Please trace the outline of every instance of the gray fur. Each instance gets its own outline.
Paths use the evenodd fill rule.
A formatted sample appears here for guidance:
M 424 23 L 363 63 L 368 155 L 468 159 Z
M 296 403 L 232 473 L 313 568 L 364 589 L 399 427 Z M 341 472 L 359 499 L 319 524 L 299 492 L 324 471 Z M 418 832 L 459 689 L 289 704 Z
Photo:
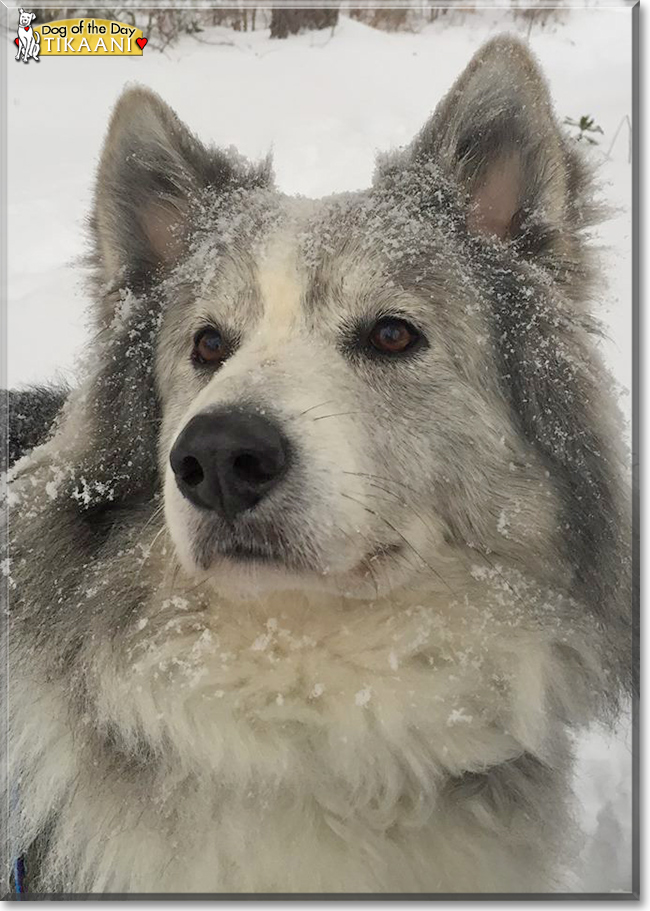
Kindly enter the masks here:
M 571 887 L 570 731 L 613 714 L 632 677 L 629 512 L 619 419 L 609 377 L 599 358 L 589 302 L 594 272 L 582 230 L 596 215 L 588 170 L 559 132 L 543 78 L 525 47 L 505 36 L 484 46 L 411 146 L 382 160 L 371 189 L 314 203 L 287 199 L 273 189 L 267 163 L 257 168 L 197 142 L 156 95 L 135 88 L 118 101 L 100 165 L 92 224 L 99 332 L 89 354 L 86 383 L 72 393 L 53 438 L 14 468 L 10 500 L 20 512 L 11 530 L 10 750 L 21 803 L 12 828 L 17 851 L 40 845 L 34 889 L 65 892 L 182 891 L 204 891 L 427 892 L 554 891 Z M 291 471 L 270 497 L 229 525 L 181 500 L 167 462 L 179 429 L 197 412 L 221 406 L 255 408 L 279 421 L 297 454 Z M 379 360 L 359 340 L 383 314 L 402 315 L 425 332 L 427 344 L 405 360 Z M 206 323 L 217 323 L 230 339 L 233 354 L 216 374 L 195 369 L 189 357 L 192 336 Z M 224 555 L 236 544 L 277 556 L 280 565 L 239 565 Z
M 45 441 L 49 436 L 56 418 L 64 403 L 69 390 L 63 387 L 32 387 L 27 390 L 8 390 L 0 401 L 0 425 L 6 430 L 8 467 L 24 454 Z

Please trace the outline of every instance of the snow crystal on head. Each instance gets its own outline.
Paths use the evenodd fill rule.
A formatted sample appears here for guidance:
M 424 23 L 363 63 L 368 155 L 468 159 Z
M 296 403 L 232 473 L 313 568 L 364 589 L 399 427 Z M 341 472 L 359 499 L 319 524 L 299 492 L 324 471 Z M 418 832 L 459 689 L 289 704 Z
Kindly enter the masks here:
M 188 254 L 175 267 L 163 285 L 163 289 L 167 295 L 179 284 L 191 285 L 195 296 L 199 298 L 208 295 L 219 273 L 219 261 L 224 258 L 232 261 L 240 257 L 252 257 L 263 243 L 266 236 L 283 216 L 279 195 L 274 190 L 236 187 L 216 194 L 206 190 L 193 206 L 190 220 L 191 230 L 188 240 Z
M 306 264 L 314 269 L 326 259 L 353 245 L 360 255 L 373 253 L 395 269 L 417 272 L 428 265 L 422 254 L 434 254 L 444 238 L 453 239 L 458 244 L 463 242 L 458 230 L 462 223 L 459 205 L 458 192 L 435 163 L 418 161 L 406 166 L 394 164 L 380 171 L 373 189 L 360 193 L 340 194 L 323 201 L 321 208 L 313 215 L 301 237 Z

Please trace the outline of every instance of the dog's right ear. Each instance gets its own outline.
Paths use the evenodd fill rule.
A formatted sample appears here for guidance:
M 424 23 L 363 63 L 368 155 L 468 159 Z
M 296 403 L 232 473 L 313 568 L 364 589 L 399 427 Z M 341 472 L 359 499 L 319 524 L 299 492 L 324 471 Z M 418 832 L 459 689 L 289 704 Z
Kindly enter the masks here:
M 99 166 L 92 223 L 95 239 L 95 250 L 103 282 L 138 291 L 147 286 L 152 278 L 179 257 L 185 245 L 188 212 L 201 191 L 208 187 L 218 191 L 242 175 L 242 166 L 222 151 L 205 148 L 180 121 L 172 109 L 150 90 L 138 87 L 126 90 L 118 100 L 112 115 Z M 247 171 L 248 178 L 261 184 L 269 181 L 268 168 Z
M 109 283 L 117 279 L 129 286 L 142 286 L 143 280 L 162 264 L 173 261 L 180 251 L 185 218 L 192 195 L 197 190 L 208 163 L 207 152 L 179 120 L 173 111 L 154 92 L 141 88 L 132 88 L 123 93 L 113 111 L 98 170 L 93 224 L 95 231 L 96 247 L 103 279 Z

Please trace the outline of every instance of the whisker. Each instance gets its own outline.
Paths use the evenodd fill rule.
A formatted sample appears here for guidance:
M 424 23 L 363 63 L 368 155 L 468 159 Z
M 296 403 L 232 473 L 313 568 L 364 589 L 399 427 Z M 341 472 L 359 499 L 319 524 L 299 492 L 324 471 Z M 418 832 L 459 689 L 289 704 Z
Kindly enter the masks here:
M 134 592 L 138 584 L 144 568 L 152 553 L 154 546 L 162 534 L 167 533 L 167 527 L 165 524 L 160 528 L 147 548 L 139 567 L 133 579 L 132 584 L 129 589 L 129 593 Z M 141 534 L 136 545 L 140 542 L 143 534 Z
M 405 501 L 398 496 L 395 492 L 388 489 L 380 485 L 372 482 L 369 486 L 375 489 L 380 490 L 388 495 L 401 505 L 405 506 L 409 505 Z M 366 494 L 366 496 L 378 496 L 371 494 Z
M 163 525 L 156 534 L 153 539 L 147 550 L 147 552 L 142 561 L 140 568 L 138 572 L 138 577 L 141 572 L 144 565 L 149 558 L 157 541 L 161 535 L 167 532 L 167 529 L 165 525 Z
M 375 597 L 379 600 L 379 586 L 377 578 L 374 569 L 371 564 L 370 560 L 364 559 L 363 564 L 367 570 L 371 577 L 375 588 Z
M 134 548 L 141 544 L 143 538 L 148 528 L 160 515 L 164 507 L 164 502 L 157 506 L 142 528 L 137 538 L 133 544 Z M 166 530 L 166 526 L 164 523 L 160 530 L 156 534 L 147 551 L 147 555 L 144 557 L 143 564 L 148 558 L 155 543 L 162 532 Z
M 414 488 L 410 487 L 399 480 L 368 473 L 344 471 L 342 473 L 347 475 L 360 477 L 392 483 L 400 487 L 411 491 L 417 494 L 421 493 Z
M 333 413 L 328 415 L 318 416 L 312 419 L 313 423 L 314 422 L 328 418 L 340 416 L 352 415 L 363 414 L 370 414 L 366 411 L 350 411 L 348 412 Z
M 162 502 L 154 511 L 143 527 L 140 536 L 140 540 L 146 530 L 149 526 L 160 514 L 164 509 L 164 502 Z
M 392 496 L 392 500 L 385 496 L 382 496 L 378 494 L 368 493 L 365 492 L 360 495 L 370 497 L 386 503 L 395 502 L 399 503 L 400 505 L 404 505 L 402 501 L 397 498 L 396 495 L 392 495 L 390 491 L 386 491 L 384 492 Z M 371 486 L 376 487 L 376 484 Z
M 472 548 L 472 553 L 479 555 L 501 580 L 511 593 L 520 603 L 525 605 L 524 601 L 521 597 L 513 588 L 505 577 L 496 566 L 483 551 L 477 548 Z M 377 484 L 370 485 L 381 490 L 390 496 L 393 496 L 396 501 L 410 510 L 419 520 L 430 534 L 434 534 L 430 523 L 426 522 L 420 513 L 414 508 L 412 504 L 400 499 L 391 491 Z M 456 594 L 449 585 L 434 568 L 430 566 L 408 540 L 382 516 L 377 513 L 373 513 L 395 531 L 424 563 L 436 574 L 452 593 Z M 344 473 L 353 475 L 360 473 L 348 472 Z M 365 493 L 361 496 L 372 496 L 374 495 Z M 373 477 L 372 475 L 364 475 L 362 476 Z
M 365 558 L 362 561 L 367 568 L 375 587 L 376 597 L 379 598 L 379 585 L 374 570 Z M 334 527 L 345 536 L 348 540 L 353 541 L 352 535 L 341 527 L 335 524 Z M 369 549 L 372 549 L 370 543 L 365 535 L 360 531 L 356 532 L 366 543 Z
M 306 409 L 302 412 L 295 417 L 300 417 L 316 409 L 325 405 L 329 404 L 335 400 L 326 400 L 326 401 L 310 407 Z
M 182 589 L 180 593 L 183 594 L 189 594 L 197 590 L 208 583 L 211 579 L 207 578 L 201 581 L 190 588 Z
M 175 562 L 171 580 L 170 585 L 168 598 L 172 598 L 174 592 L 174 588 L 178 574 L 180 570 L 180 564 L 177 562 Z
M 359 505 L 365 510 L 378 518 L 399 536 L 404 542 L 416 555 L 434 574 L 448 589 L 455 597 L 460 597 L 434 567 L 429 564 L 406 537 L 391 523 L 379 513 L 369 508 L 360 501 L 349 495 L 341 492 L 341 496 L 351 500 Z

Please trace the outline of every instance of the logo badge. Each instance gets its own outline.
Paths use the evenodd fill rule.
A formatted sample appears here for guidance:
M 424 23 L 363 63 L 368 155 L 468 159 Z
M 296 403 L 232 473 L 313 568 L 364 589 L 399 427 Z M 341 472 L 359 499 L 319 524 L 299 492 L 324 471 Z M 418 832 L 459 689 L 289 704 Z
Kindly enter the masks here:
M 113 20 L 93 19 L 77 19 L 57 20 L 32 27 L 32 22 L 36 17 L 35 13 L 20 9 L 17 36 L 14 40 L 17 47 L 16 61 L 23 59 L 26 64 L 31 59 L 39 62 L 41 56 L 141 56 L 148 40 L 137 27 Z
M 31 23 L 36 18 L 36 14 L 22 9 L 19 9 L 19 16 L 17 36 L 14 40 L 17 47 L 16 61 L 20 61 L 22 56 L 24 63 L 28 63 L 30 59 L 40 62 L 40 35 L 32 27 Z

